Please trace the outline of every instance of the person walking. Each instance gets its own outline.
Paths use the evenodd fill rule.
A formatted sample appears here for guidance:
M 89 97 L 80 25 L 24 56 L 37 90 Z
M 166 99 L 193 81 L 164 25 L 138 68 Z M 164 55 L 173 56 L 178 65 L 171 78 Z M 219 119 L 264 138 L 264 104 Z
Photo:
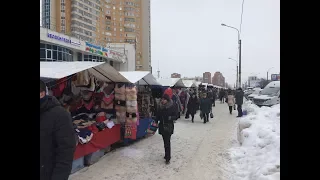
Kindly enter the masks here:
M 190 114 L 192 119 L 192 123 L 194 123 L 194 115 L 195 115 L 199 105 L 198 99 L 195 93 L 193 93 L 188 102 L 187 109 L 187 111 L 185 119 L 188 119 L 189 117 Z
M 242 107 L 244 95 L 244 91 L 243 93 L 242 88 L 238 88 L 236 92 L 235 99 L 236 97 L 236 103 L 238 112 L 238 116 L 236 117 L 242 117 L 243 113 L 242 115 Z
M 212 103 L 210 99 L 206 97 L 208 96 L 206 95 L 208 94 L 204 93 L 202 98 L 200 100 L 200 110 L 203 116 L 204 120 L 203 124 L 204 123 L 210 122 L 209 121 L 209 114 L 211 111 L 212 107 Z
M 220 89 L 219 93 L 219 97 L 222 104 L 224 103 L 224 101 L 225 93 L 223 89 Z
M 40 180 L 67 180 L 71 172 L 74 154 L 76 147 L 75 132 L 72 123 L 72 119 L 70 114 L 63 108 L 59 102 L 55 97 L 46 95 L 46 86 L 44 82 L 40 80 Z
M 235 98 L 231 90 L 228 91 L 227 101 L 229 109 L 229 113 L 232 114 L 232 111 L 235 104 Z
M 176 112 L 175 112 L 177 108 L 176 106 L 171 99 L 168 94 L 164 94 L 161 100 L 159 112 L 158 113 L 156 119 L 159 123 L 159 134 L 162 135 L 164 144 L 165 154 L 164 159 L 166 160 L 166 164 L 170 164 L 171 154 L 171 136 L 174 132 L 174 124 L 173 120 L 175 119 Z
M 217 91 L 215 87 L 213 90 L 213 107 L 215 107 L 215 103 L 217 95 Z
M 183 107 L 182 106 L 179 95 L 178 95 L 180 91 L 179 90 L 178 88 L 177 88 L 173 90 L 172 99 L 174 104 L 175 103 L 178 108 L 177 112 L 176 110 L 177 116 L 176 115 L 177 119 L 174 120 L 174 122 L 178 119 L 180 118 Z

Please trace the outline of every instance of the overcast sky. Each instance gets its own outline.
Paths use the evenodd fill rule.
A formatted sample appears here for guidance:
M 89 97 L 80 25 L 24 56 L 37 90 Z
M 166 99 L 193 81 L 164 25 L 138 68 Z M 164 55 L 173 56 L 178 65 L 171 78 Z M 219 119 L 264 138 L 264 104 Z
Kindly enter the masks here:
M 237 56 L 238 47 L 237 42 L 237 31 L 226 27 L 221 26 L 221 22 L 240 29 L 240 21 L 242 0 L 151 0 L 151 56 L 152 60 L 153 74 L 156 75 L 159 66 L 161 77 L 169 77 L 171 73 L 175 72 L 180 73 L 184 77 L 202 76 L 202 73 L 208 71 L 212 73 L 219 71 L 224 75 L 228 83 L 235 83 L 236 79 L 236 63 L 228 58 L 238 59 Z M 242 43 L 242 82 L 245 82 L 250 74 L 258 74 L 258 77 L 266 78 L 266 73 L 269 68 L 274 67 L 269 73 L 279 73 L 280 69 L 280 0 L 245 0 L 241 35 Z

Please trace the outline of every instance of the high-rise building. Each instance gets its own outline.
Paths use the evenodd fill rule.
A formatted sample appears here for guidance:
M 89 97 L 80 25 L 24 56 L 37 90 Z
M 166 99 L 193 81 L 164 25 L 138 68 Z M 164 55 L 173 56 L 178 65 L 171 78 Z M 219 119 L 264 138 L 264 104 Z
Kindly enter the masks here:
M 211 73 L 210 72 L 206 72 L 204 73 L 203 74 L 203 81 L 201 82 L 206 83 L 212 84 L 211 83 Z
M 151 71 L 151 50 L 150 27 L 150 0 L 42 0 L 42 26 L 49 29 L 76 37 L 88 42 L 105 47 L 110 43 L 129 43 L 134 45 L 136 53 L 135 60 L 135 70 Z
M 225 87 L 225 78 L 222 74 L 221 72 L 215 72 L 213 77 L 212 78 L 212 84 L 215 85 L 223 87 Z
M 171 76 L 171 78 L 181 78 L 181 74 L 177 73 L 172 73 Z

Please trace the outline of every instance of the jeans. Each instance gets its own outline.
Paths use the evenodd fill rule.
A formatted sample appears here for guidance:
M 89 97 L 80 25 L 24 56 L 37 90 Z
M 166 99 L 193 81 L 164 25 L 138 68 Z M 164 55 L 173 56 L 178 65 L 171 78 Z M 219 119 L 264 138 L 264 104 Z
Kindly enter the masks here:
M 171 141 L 170 143 L 171 138 L 171 134 L 164 133 L 162 134 L 164 145 L 165 153 L 165 157 L 166 161 L 170 161 L 171 157 Z
M 237 105 L 238 115 L 238 117 L 242 117 L 243 113 L 242 115 L 242 105 Z

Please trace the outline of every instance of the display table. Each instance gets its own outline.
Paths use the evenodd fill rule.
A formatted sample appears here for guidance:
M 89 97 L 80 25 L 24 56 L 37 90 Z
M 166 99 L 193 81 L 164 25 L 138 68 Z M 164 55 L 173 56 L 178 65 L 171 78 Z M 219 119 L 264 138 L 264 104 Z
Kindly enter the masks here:
M 74 154 L 74 160 L 92 153 L 104 148 L 105 148 L 121 140 L 121 132 L 120 134 L 121 125 L 117 125 L 119 124 L 116 125 L 110 129 L 106 129 L 97 133 L 94 134 L 92 139 L 89 143 L 85 144 L 78 144 L 76 148 L 76 150 Z

